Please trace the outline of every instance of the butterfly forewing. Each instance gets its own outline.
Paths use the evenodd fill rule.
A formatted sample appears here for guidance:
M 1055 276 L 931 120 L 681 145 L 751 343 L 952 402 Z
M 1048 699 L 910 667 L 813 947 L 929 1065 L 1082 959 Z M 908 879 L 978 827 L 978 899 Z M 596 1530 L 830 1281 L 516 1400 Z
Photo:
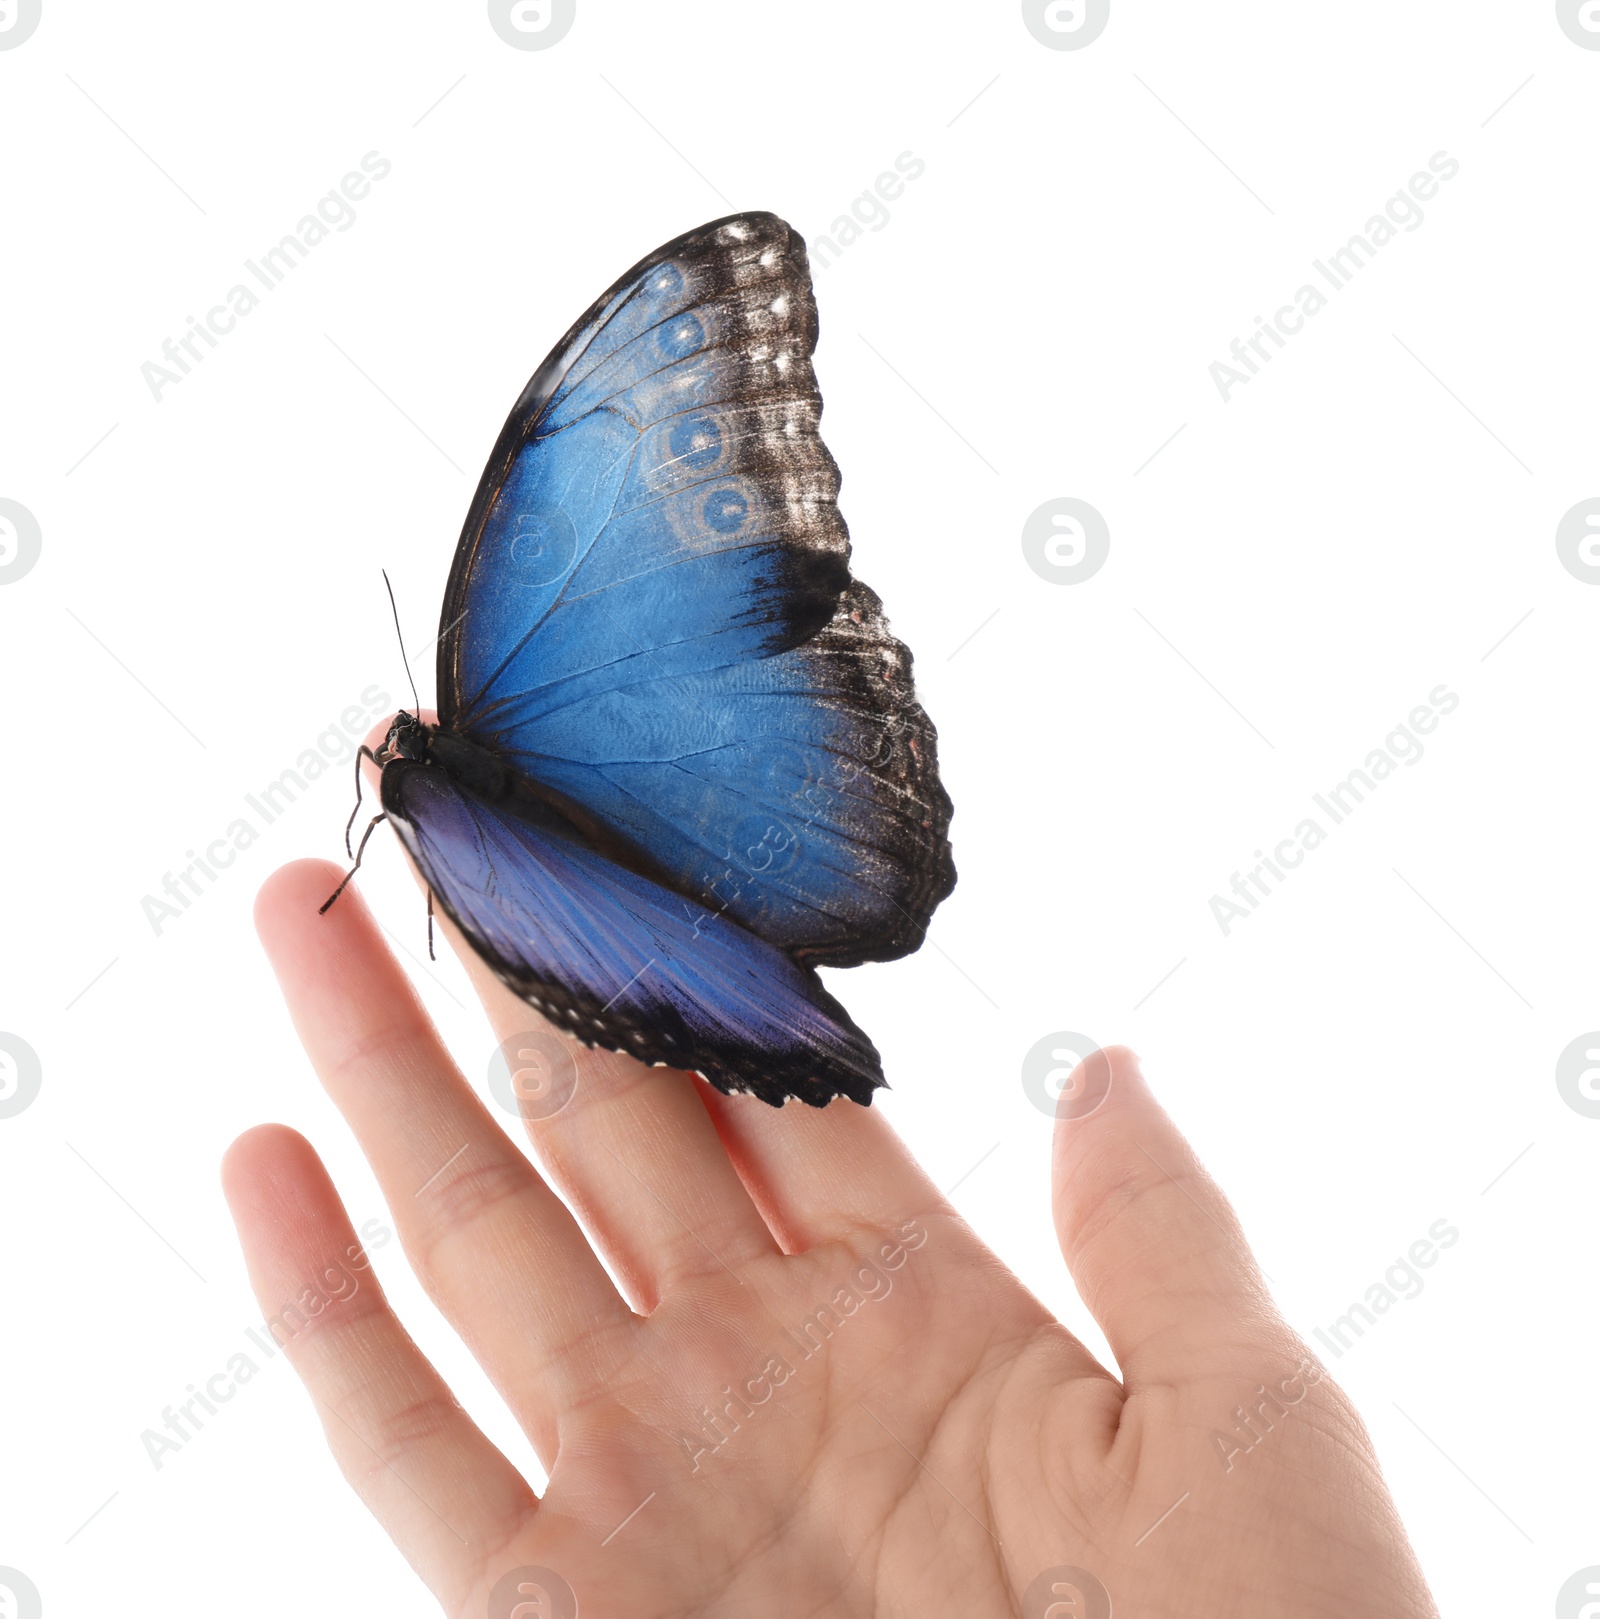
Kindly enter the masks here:
M 890 633 L 875 595 L 850 583 L 837 468 L 818 434 L 821 404 L 810 359 L 818 328 L 803 241 L 774 215 L 751 214 L 713 223 L 657 250 L 604 295 L 543 364 L 502 434 L 464 532 L 443 617 L 440 717 L 607 826 L 663 881 L 791 952 L 835 965 L 895 956 L 919 945 L 930 913 L 955 881 L 948 843 L 949 802 L 938 780 L 934 731 L 913 695 L 908 652 Z
M 499 436 L 467 518 L 446 595 L 438 649 L 440 726 L 512 768 L 554 818 L 483 798 L 437 771 L 410 766 L 384 798 L 441 902 L 507 983 L 581 1036 L 701 1071 L 723 1088 L 819 1101 L 840 1093 L 865 1102 L 881 1078 L 872 1046 L 822 987 L 810 965 L 886 959 L 914 950 L 955 879 L 933 727 L 914 697 L 909 652 L 890 632 L 877 595 L 851 578 L 837 467 L 819 435 L 821 400 L 811 363 L 818 323 L 803 240 L 778 217 L 756 213 L 716 221 L 659 248 L 600 297 L 537 370 Z

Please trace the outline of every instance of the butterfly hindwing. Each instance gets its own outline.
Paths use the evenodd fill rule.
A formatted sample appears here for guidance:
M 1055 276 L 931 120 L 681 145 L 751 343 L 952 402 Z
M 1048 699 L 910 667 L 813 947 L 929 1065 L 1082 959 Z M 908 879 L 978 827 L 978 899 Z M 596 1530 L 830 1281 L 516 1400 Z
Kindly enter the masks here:
M 933 728 L 913 696 L 909 653 L 889 632 L 876 596 L 848 576 L 849 536 L 835 502 L 840 475 L 818 432 L 821 404 L 810 359 L 818 328 L 803 241 L 772 214 L 746 214 L 703 227 L 651 254 L 597 301 L 536 373 L 501 434 L 468 517 L 446 598 L 439 649 L 440 722 L 486 748 L 630 845 L 663 885 L 786 952 L 835 965 L 892 957 L 913 949 L 955 877 L 946 836 L 951 808 L 938 779 Z
M 475 795 L 433 764 L 398 761 L 387 763 L 382 773 L 382 804 L 439 903 L 506 985 L 556 1023 L 587 1043 L 624 1051 L 640 1060 L 699 1072 L 723 1091 L 748 1091 L 775 1105 L 791 1096 L 818 1106 L 841 1094 L 865 1104 L 883 1080 L 877 1051 L 809 969 L 717 914 L 605 858 L 555 815 L 544 825 L 526 815 L 512 815 Z

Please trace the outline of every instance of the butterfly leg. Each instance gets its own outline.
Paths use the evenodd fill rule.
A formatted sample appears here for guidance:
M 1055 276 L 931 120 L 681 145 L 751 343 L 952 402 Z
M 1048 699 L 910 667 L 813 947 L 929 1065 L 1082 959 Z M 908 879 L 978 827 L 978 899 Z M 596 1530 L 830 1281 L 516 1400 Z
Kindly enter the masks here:
M 348 857 L 351 853 L 351 832 L 362 803 L 363 789 L 361 767 L 364 760 L 371 760 L 375 765 L 379 762 L 370 747 L 364 744 L 358 749 L 355 759 L 355 774 L 356 804 L 348 821 L 345 833 L 345 843 Z
M 437 960 L 434 948 L 434 934 L 433 921 L 434 915 L 433 892 L 430 886 L 427 897 L 428 937 L 429 958 L 431 962 Z
M 385 812 L 374 817 L 366 829 L 354 856 L 354 864 L 335 890 L 319 909 L 319 914 L 324 914 L 340 896 L 360 867 L 365 848 L 376 827 L 388 818 Z

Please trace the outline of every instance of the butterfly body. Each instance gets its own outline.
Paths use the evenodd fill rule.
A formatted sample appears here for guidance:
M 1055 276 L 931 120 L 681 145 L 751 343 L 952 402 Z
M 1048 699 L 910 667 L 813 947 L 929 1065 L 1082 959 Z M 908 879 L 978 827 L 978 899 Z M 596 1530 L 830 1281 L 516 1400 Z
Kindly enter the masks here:
M 648 859 L 621 841 L 579 806 L 563 800 L 492 751 L 467 737 L 403 711 L 397 715 L 374 759 L 381 769 L 398 762 L 422 763 L 445 773 L 455 786 L 478 802 L 539 826 L 584 840 L 618 864 L 646 874 L 652 874 Z M 386 803 L 385 813 L 398 813 Z
M 816 430 L 822 404 L 809 361 L 817 324 L 803 241 L 774 215 L 746 213 L 699 228 L 645 258 L 596 301 L 533 376 L 496 443 L 464 528 L 440 620 L 438 726 L 401 714 L 380 753 L 383 807 L 444 910 L 507 985 L 580 1039 L 702 1074 L 720 1089 L 821 1105 L 838 1094 L 865 1103 L 883 1082 L 877 1051 L 821 983 L 815 967 L 890 959 L 915 949 L 955 878 L 933 728 L 914 697 L 908 651 L 890 634 L 877 596 L 850 576 L 848 535 L 835 503 L 840 474 Z

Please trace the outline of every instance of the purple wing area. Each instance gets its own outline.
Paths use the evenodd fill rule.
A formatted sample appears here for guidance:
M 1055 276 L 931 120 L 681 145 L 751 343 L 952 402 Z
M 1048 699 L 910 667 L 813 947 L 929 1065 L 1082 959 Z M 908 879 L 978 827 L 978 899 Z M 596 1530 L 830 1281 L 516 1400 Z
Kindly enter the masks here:
M 775 1106 L 792 1097 L 819 1107 L 840 1094 L 864 1105 L 883 1082 L 879 1053 L 812 971 L 718 912 L 715 895 L 701 906 L 604 857 L 553 812 L 545 825 L 470 795 L 432 764 L 395 760 L 382 771 L 382 804 L 444 910 L 509 988 L 587 1044 L 621 1050 L 646 1062 L 698 1072 L 722 1092 L 748 1092 Z

